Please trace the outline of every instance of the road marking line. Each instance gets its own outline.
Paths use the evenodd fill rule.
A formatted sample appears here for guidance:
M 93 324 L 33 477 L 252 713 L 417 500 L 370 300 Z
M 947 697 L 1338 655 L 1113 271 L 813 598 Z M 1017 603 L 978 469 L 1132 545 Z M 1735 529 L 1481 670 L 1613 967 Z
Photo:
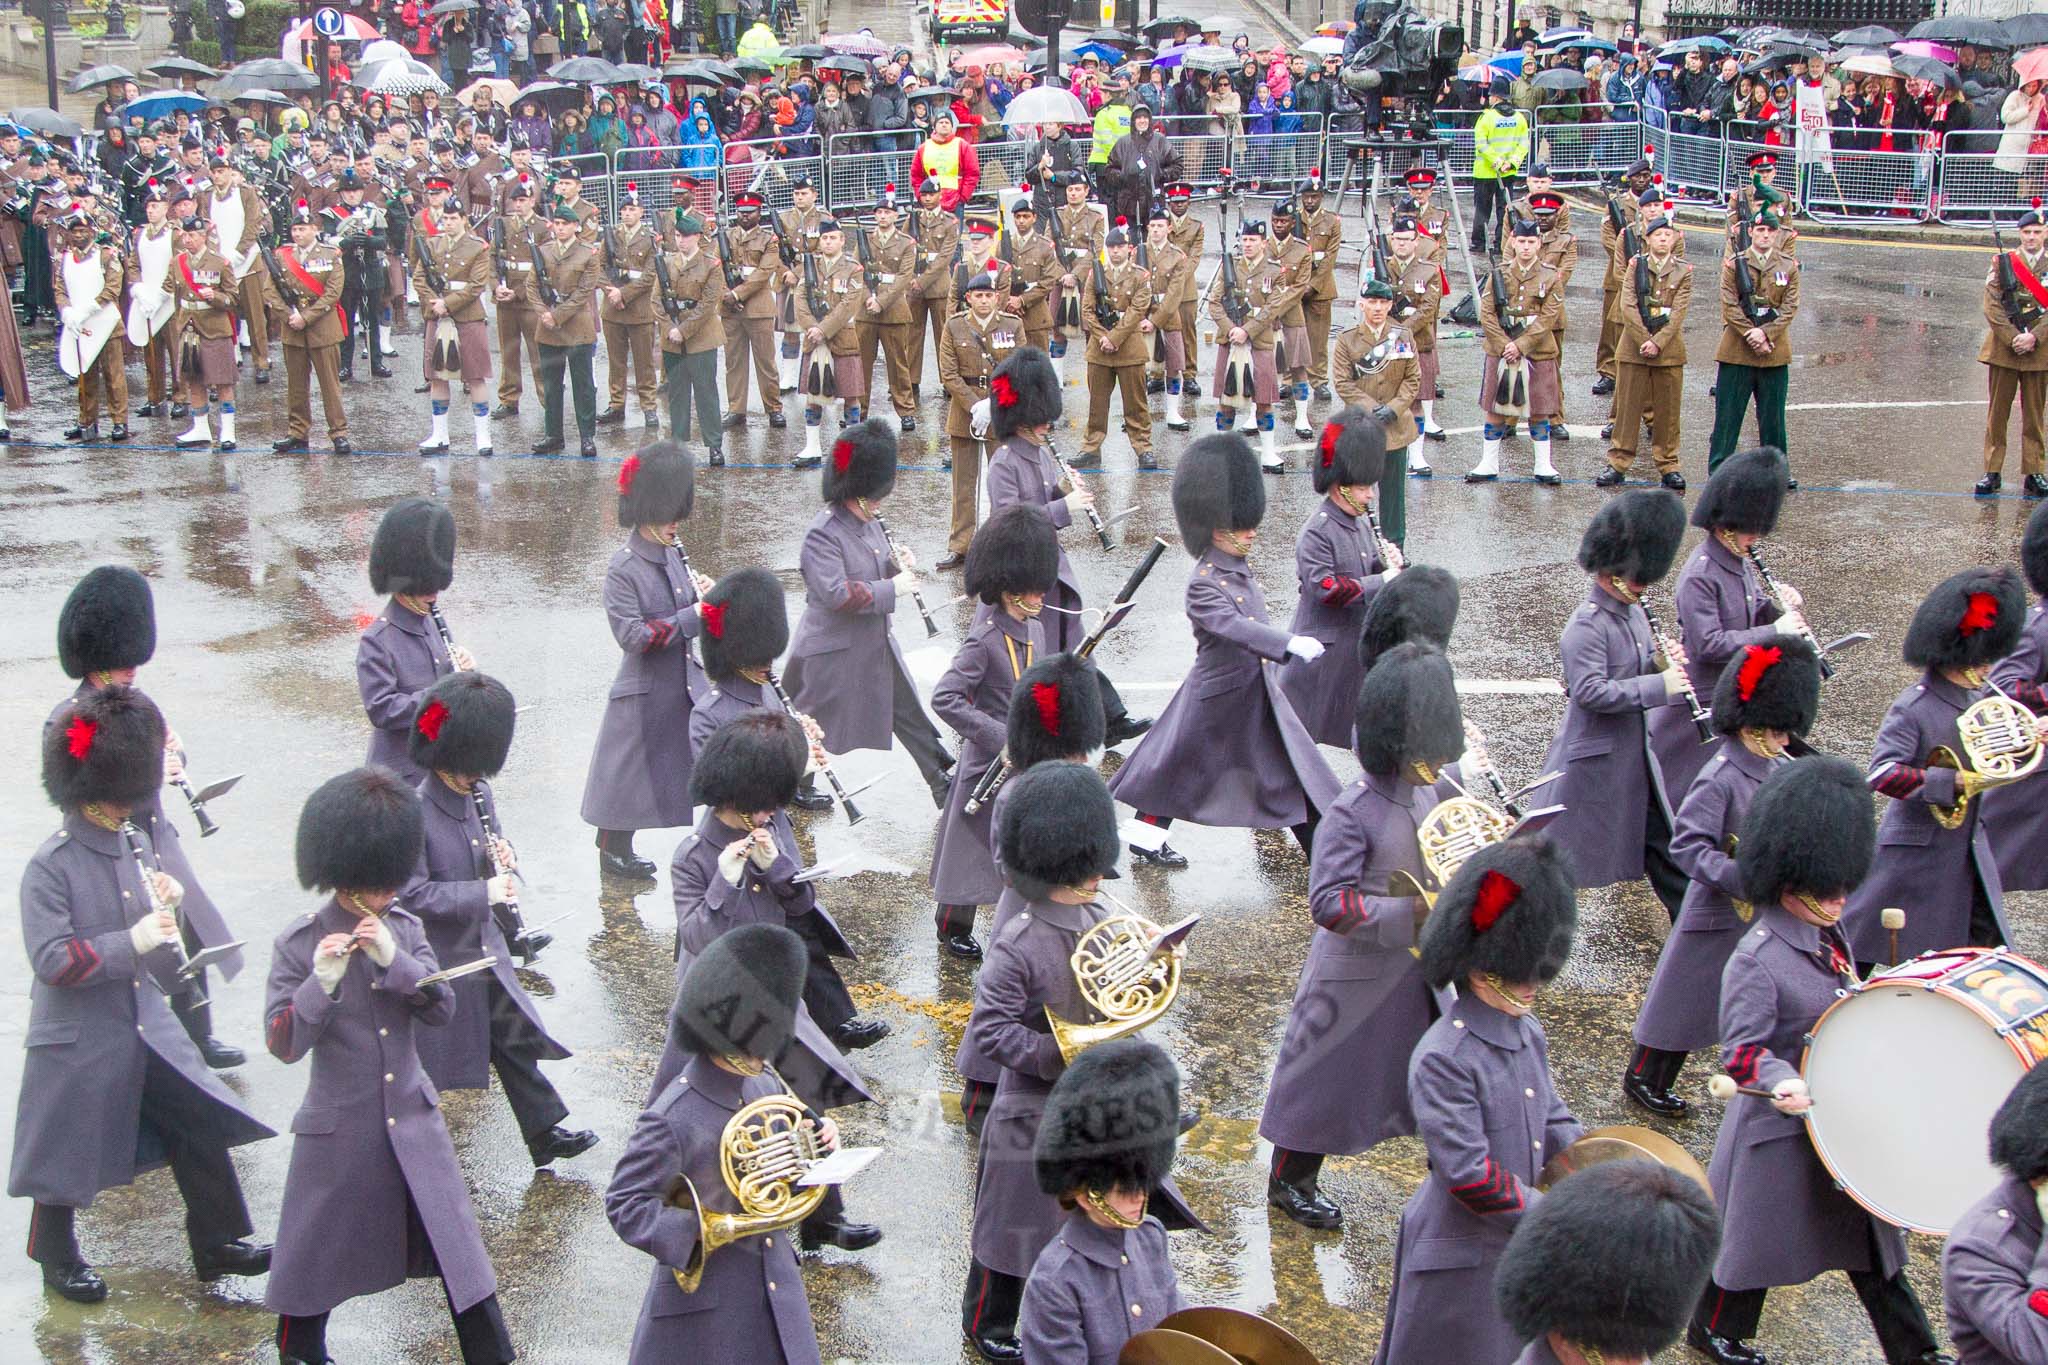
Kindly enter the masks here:
M 1461 694 L 1476 695 L 1564 696 L 1563 684 L 1553 679 L 1477 679 L 1460 678 L 1455 681 L 1456 690 Z M 1122 692 L 1173 692 L 1181 686 L 1181 681 L 1151 681 L 1127 682 L 1119 680 L 1118 687 Z

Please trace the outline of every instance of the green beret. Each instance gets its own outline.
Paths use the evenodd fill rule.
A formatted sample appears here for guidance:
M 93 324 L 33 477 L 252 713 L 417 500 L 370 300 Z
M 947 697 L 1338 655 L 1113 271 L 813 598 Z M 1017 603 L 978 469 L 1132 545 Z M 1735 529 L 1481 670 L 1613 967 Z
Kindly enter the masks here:
M 1394 290 L 1386 280 L 1376 277 L 1368 277 L 1360 289 L 1360 298 L 1381 299 L 1391 301 L 1394 297 Z
M 1782 227 L 1779 217 L 1774 211 L 1768 208 L 1757 210 L 1752 220 L 1752 226 L 1769 226 L 1775 229 Z
M 704 230 L 703 222 L 693 214 L 685 211 L 677 211 L 675 227 L 678 234 L 687 236 L 692 235 L 700 235 Z
M 572 207 L 563 203 L 558 203 L 552 212 L 551 218 L 556 221 L 579 223 L 580 219 Z

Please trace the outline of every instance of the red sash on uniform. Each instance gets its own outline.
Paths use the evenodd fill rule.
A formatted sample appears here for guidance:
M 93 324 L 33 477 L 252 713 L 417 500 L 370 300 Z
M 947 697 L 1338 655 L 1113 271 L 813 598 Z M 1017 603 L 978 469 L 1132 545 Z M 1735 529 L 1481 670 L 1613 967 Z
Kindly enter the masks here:
M 2028 267 L 2017 249 L 2007 253 L 2016 279 L 2023 285 L 2041 307 L 2048 310 L 2048 287 Z
M 200 287 L 197 283 L 189 266 L 189 253 L 180 252 L 175 258 L 177 266 L 187 286 L 197 298 Z
M 316 299 L 323 298 L 325 289 L 316 276 L 307 271 L 296 257 L 289 245 L 279 249 L 277 254 L 297 281 Z M 339 310 L 345 338 L 350 335 L 348 313 Z

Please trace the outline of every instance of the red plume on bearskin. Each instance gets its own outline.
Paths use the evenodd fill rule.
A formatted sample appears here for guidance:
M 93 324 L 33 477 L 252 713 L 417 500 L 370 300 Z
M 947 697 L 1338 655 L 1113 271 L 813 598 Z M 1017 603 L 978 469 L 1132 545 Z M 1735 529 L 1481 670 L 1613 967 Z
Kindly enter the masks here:
M 832 451 L 832 461 L 835 472 L 845 474 L 852 459 L 854 451 L 852 443 L 842 437 L 835 442 Z
M 1998 603 L 1993 593 L 1975 592 L 1969 595 L 1967 607 L 1958 624 L 1957 630 L 1960 635 L 1969 636 L 1996 626 L 1998 622 Z
M 448 707 L 441 701 L 435 698 L 422 710 L 416 720 L 416 728 L 429 741 L 437 741 L 448 716 Z
M 1472 922 L 1476 932 L 1484 932 L 1493 925 L 1521 893 L 1521 887 L 1504 875 L 1489 869 L 1482 875 L 1471 914 Z
M 70 722 L 66 731 L 67 749 L 72 758 L 83 762 L 91 751 L 98 727 L 97 722 L 88 717 L 76 716 Z
M 725 604 L 705 601 L 700 604 L 700 614 L 706 631 L 712 638 L 723 639 L 726 610 Z
M 1060 734 L 1060 690 L 1056 684 L 1036 683 L 1032 687 L 1032 697 L 1039 714 L 1041 725 L 1046 734 L 1056 737 Z
M 1013 406 L 1018 401 L 1018 392 L 1010 377 L 1006 374 L 997 374 L 991 382 L 991 393 L 997 406 L 1005 408 Z
M 618 489 L 621 494 L 629 493 L 640 468 L 640 457 L 636 454 L 625 458 L 621 465 L 618 476 Z
M 1321 467 L 1330 468 L 1334 461 L 1337 442 L 1342 432 L 1341 426 L 1334 422 L 1328 422 L 1324 427 L 1319 444 Z
M 1736 687 L 1741 700 L 1747 702 L 1754 698 L 1755 690 L 1769 669 L 1778 664 L 1783 656 L 1783 650 L 1774 646 L 1752 646 L 1747 647 L 1739 668 Z

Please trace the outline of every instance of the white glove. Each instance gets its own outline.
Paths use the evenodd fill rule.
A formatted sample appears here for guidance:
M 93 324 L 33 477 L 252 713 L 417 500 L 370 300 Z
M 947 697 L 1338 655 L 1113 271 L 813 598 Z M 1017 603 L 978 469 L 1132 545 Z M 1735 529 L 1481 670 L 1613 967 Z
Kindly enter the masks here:
M 509 874 L 489 878 L 487 885 L 487 902 L 492 905 L 512 906 L 518 903 L 515 879 Z
M 397 947 L 395 939 L 387 923 L 378 918 L 376 938 L 366 941 L 363 949 L 379 967 L 388 967 L 394 959 Z
M 991 420 L 991 407 L 989 398 L 982 398 L 970 409 L 970 431 L 974 438 L 978 440 L 987 437 Z
M 729 885 L 737 887 L 740 883 L 751 842 L 747 839 L 740 839 L 727 846 L 720 854 L 718 860 L 719 873 Z
M 1802 1078 L 1795 1076 L 1779 1082 L 1772 1090 L 1772 1104 L 1781 1113 L 1797 1116 L 1811 1107 L 1807 1083 Z
M 131 944 L 138 957 L 176 940 L 178 933 L 174 917 L 168 912 L 152 912 L 146 914 L 132 925 L 130 931 Z
M 1667 698 L 1676 698 L 1684 693 L 1688 681 L 1687 676 L 1682 670 L 1675 668 L 1668 668 L 1660 674 L 1664 682 Z
M 1804 633 L 1805 624 L 1801 615 L 1796 610 L 1787 612 L 1779 617 L 1774 624 L 1778 633 L 1785 636 L 1796 636 Z
M 777 856 L 777 849 L 771 839 L 756 839 L 749 844 L 748 856 L 755 866 L 763 870 L 772 866 Z
M 313 962 L 313 975 L 324 993 L 330 995 L 334 994 L 347 970 L 349 959 L 347 955 L 337 956 L 316 953 Z
M 1305 636 L 1296 636 L 1289 639 L 1286 646 L 1286 653 L 1304 661 L 1314 661 L 1325 652 L 1325 646 L 1316 638 Z

